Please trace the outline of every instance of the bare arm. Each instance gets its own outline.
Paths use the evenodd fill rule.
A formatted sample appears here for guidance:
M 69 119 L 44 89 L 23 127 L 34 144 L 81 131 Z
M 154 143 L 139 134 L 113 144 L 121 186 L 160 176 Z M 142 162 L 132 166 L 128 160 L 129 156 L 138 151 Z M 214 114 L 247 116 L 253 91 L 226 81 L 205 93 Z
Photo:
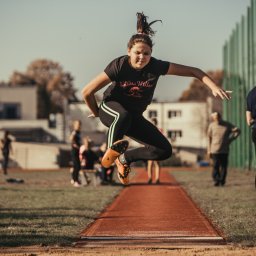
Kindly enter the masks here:
M 232 129 L 232 135 L 233 133 L 232 140 L 233 140 L 237 138 L 241 133 L 241 130 L 237 127 L 236 127 Z
M 168 70 L 167 74 L 171 75 L 184 76 L 189 77 L 193 77 L 198 79 L 205 84 L 210 88 L 212 92 L 215 97 L 218 96 L 222 99 L 227 98 L 225 99 L 230 99 L 230 96 L 226 92 L 216 85 L 216 84 L 206 73 L 199 69 L 194 67 L 186 66 L 178 64 L 172 63 L 171 63 Z
M 111 81 L 105 72 L 102 72 L 92 80 L 83 88 L 82 92 L 83 98 L 90 109 L 92 113 L 95 117 L 98 117 L 99 108 L 96 101 L 95 97 L 95 93 L 111 82 Z
M 246 111 L 246 117 L 247 125 L 250 126 L 256 121 L 252 118 L 252 115 L 250 111 Z

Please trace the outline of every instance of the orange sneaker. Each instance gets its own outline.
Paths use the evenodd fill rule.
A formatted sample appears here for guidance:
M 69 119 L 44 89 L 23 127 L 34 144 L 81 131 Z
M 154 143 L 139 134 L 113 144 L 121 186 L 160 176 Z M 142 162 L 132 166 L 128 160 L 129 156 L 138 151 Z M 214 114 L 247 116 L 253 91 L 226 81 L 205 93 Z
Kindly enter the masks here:
M 130 166 L 126 164 L 122 164 L 119 159 L 118 157 L 115 161 L 117 167 L 118 173 L 118 177 L 121 183 L 125 185 L 127 185 L 129 182 L 129 174 L 131 171 Z
M 117 158 L 127 150 L 129 143 L 127 140 L 119 140 L 114 143 L 113 144 L 110 148 L 108 148 L 103 157 L 101 163 L 103 167 L 108 168 L 114 163 Z

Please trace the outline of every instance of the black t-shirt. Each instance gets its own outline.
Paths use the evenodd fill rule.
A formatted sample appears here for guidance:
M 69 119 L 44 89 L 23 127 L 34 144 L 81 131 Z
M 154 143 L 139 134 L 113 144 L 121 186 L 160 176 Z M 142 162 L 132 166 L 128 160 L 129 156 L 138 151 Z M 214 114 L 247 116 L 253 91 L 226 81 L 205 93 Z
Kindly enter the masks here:
M 137 70 L 131 67 L 128 60 L 128 56 L 126 55 L 115 59 L 106 67 L 104 71 L 108 76 L 111 79 L 112 83 L 107 89 L 104 93 L 104 101 L 116 101 L 120 103 L 125 108 L 129 111 L 142 113 L 151 102 L 156 85 L 160 75 L 164 75 L 167 73 L 170 63 L 166 61 L 162 61 L 151 57 L 150 61 L 142 70 Z
M 93 169 L 94 167 L 95 162 L 98 160 L 98 157 L 95 152 L 94 152 L 90 149 L 88 150 L 86 150 L 82 152 L 82 159 L 85 160 L 85 165 L 84 163 L 83 169 Z
M 3 139 L 1 140 L 3 145 L 2 150 L 2 152 L 8 154 L 10 150 L 10 146 L 12 141 L 10 138 L 5 138 L 7 139 Z
M 73 130 L 71 134 L 72 138 L 73 138 L 71 142 L 72 149 L 76 151 L 79 151 L 79 148 L 81 144 L 81 140 L 80 131 L 74 130 Z M 77 147 L 74 147 L 74 145 L 75 143 Z
M 252 88 L 254 89 L 251 89 L 247 96 L 247 111 L 250 111 L 252 115 L 252 118 L 255 119 L 256 119 L 256 87 Z

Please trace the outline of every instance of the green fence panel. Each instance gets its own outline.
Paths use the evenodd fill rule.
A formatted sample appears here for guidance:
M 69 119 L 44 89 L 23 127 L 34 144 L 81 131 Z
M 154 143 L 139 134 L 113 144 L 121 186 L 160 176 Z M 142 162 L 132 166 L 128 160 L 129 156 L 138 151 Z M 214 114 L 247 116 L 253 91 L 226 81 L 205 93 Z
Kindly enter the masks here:
M 255 169 L 256 164 L 256 159 L 252 142 L 251 141 L 251 133 L 250 129 L 247 125 L 245 116 L 246 112 L 246 97 L 248 93 L 256 84 L 256 31 L 255 33 L 256 25 L 256 0 L 251 0 L 251 4 L 247 9 L 246 15 L 242 17 L 240 22 L 236 24 L 228 40 L 224 43 L 223 50 L 223 67 L 224 73 L 223 86 L 225 90 L 233 90 L 232 99 L 229 101 L 225 101 L 223 105 L 223 118 L 236 125 L 241 129 L 241 136 L 232 145 L 230 151 L 230 156 L 229 160 L 230 166 L 245 169 Z

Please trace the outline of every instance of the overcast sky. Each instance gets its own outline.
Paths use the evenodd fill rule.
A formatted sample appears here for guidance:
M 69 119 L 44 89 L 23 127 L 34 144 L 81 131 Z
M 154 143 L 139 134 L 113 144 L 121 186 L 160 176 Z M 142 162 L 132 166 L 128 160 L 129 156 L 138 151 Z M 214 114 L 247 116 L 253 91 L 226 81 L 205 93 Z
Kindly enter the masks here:
M 116 57 L 126 54 L 126 47 L 130 36 L 136 32 L 136 12 L 143 12 L 149 17 L 149 21 L 162 18 L 163 24 L 157 23 L 152 26 L 157 32 L 153 39 L 154 43 L 153 56 L 160 59 L 172 62 L 199 67 L 205 71 L 222 69 L 222 49 L 225 42 L 230 36 L 237 22 L 240 22 L 242 15 L 246 15 L 250 0 L 123 0 L 0 0 L 0 33 L 1 37 L 0 58 L 0 81 L 7 81 L 14 70 L 24 72 L 29 64 L 33 61 L 40 58 L 46 58 L 60 63 L 65 71 L 71 72 L 75 79 L 74 84 L 78 91 L 78 97 L 83 86 L 98 73 L 103 71 L 109 62 Z M 170 76 L 160 78 L 155 94 L 156 99 L 170 101 L 176 100 L 188 86 L 191 79 Z

